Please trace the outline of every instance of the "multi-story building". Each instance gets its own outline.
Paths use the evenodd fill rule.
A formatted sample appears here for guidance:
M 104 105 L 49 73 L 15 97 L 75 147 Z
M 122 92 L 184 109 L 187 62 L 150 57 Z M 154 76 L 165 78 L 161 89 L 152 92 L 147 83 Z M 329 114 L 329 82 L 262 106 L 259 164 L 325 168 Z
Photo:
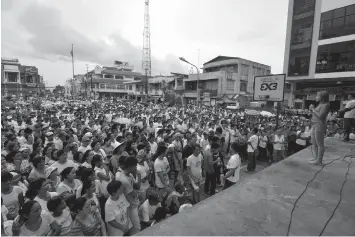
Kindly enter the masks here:
M 96 66 L 95 69 L 89 72 L 84 79 L 81 86 L 82 90 L 87 90 L 89 94 L 92 91 L 96 98 L 124 98 L 127 93 L 125 89 L 125 82 L 131 82 L 142 79 L 141 73 L 133 72 L 134 66 L 129 64 L 125 62 L 115 61 L 113 66 Z
M 238 98 L 245 97 L 247 100 L 253 92 L 253 88 L 254 76 L 265 75 L 269 75 L 271 72 L 271 67 L 266 65 L 240 58 L 234 57 L 219 56 L 203 64 L 203 73 L 197 74 L 192 74 L 186 79 L 184 79 L 184 86 L 185 90 L 184 97 L 184 103 L 196 103 L 197 95 L 197 81 L 199 77 L 199 81 L 200 101 L 205 105 L 212 105 L 226 103 L 234 103 L 236 95 L 243 95 Z
M 18 59 L 2 58 L 1 61 L 1 91 L 2 95 L 7 96 L 15 96 L 19 98 L 24 97 L 31 97 L 40 95 L 44 90 L 45 86 L 43 81 L 43 77 L 39 75 L 38 70 L 35 66 L 29 66 L 21 65 Z
M 336 110 L 342 107 L 348 93 L 355 94 L 355 4 L 349 5 L 345 5 L 347 1 L 319 0 L 289 0 L 286 41 L 284 60 L 284 72 L 287 76 L 286 82 L 291 84 L 291 96 L 288 97 L 288 106 L 296 108 L 308 108 L 311 104 L 315 104 L 316 92 L 325 90 L 329 92 L 331 108 Z
M 182 96 L 184 89 L 183 83 L 183 79 L 189 76 L 185 74 L 174 73 L 169 76 L 159 76 L 153 77 L 148 79 L 148 95 L 150 100 L 157 102 L 162 101 L 166 92 L 170 91 L 175 93 L 180 96 Z M 140 80 L 136 81 L 125 82 L 125 90 L 127 91 L 127 95 L 125 99 L 137 100 L 139 101 L 146 97 L 145 88 L 144 83 Z
M 74 80 L 70 78 L 70 79 L 67 80 L 64 87 L 65 87 L 65 96 L 68 97 L 72 97 L 70 96 L 76 97 L 81 96 L 85 96 L 85 88 L 82 88 L 83 83 L 85 78 L 85 75 L 81 75 L 79 74 L 74 76 Z

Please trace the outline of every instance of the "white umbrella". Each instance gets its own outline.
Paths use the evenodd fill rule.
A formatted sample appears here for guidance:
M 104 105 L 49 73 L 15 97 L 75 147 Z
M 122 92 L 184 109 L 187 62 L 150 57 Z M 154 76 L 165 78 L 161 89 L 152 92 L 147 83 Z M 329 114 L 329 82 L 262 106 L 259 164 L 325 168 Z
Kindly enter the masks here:
M 245 110 L 245 113 L 248 115 L 255 116 L 260 115 L 260 112 L 256 110 Z
M 263 116 L 268 117 L 275 117 L 276 115 L 270 112 L 266 111 L 262 111 L 260 114 Z
M 121 124 L 127 124 L 127 125 L 132 123 L 131 119 L 125 118 L 118 118 L 113 121 Z

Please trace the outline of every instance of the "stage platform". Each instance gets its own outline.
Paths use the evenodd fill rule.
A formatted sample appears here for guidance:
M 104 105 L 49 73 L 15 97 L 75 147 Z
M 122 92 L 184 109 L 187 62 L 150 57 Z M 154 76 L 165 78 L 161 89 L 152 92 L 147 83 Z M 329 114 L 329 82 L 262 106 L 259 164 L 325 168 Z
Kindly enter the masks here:
M 242 180 L 236 185 L 201 202 L 190 209 L 176 215 L 139 233 L 140 236 L 164 236 L 179 235 L 183 236 L 200 235 L 254 235 L 258 236 L 269 235 L 287 235 L 291 212 L 296 200 L 304 190 L 307 184 L 322 167 L 308 164 L 308 160 L 312 157 L 311 147 L 295 154 L 284 160 Z M 351 158 L 341 159 L 326 165 L 323 169 L 309 185 L 305 192 L 298 202 L 294 211 L 289 235 L 319 235 L 339 201 L 341 188 L 348 170 L 348 164 Z M 355 235 L 355 159 L 353 158 L 342 194 L 342 200 L 333 217 L 322 235 Z M 324 159 L 325 164 L 337 158 L 355 154 L 355 144 L 347 143 L 331 138 L 326 140 L 326 147 Z

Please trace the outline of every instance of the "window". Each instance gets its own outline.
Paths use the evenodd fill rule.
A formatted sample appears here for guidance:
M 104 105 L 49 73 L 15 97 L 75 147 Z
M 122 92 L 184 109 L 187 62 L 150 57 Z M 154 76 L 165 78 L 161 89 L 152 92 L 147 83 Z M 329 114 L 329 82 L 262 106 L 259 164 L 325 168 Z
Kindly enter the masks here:
M 183 80 L 181 79 L 177 79 L 177 86 L 183 86 Z
M 352 41 L 344 42 L 334 44 L 326 45 L 319 46 L 318 49 L 317 60 L 316 73 L 327 73 L 334 72 L 351 71 L 355 71 L 355 40 Z
M 116 74 L 115 79 L 124 79 L 124 77 L 119 75 L 117 75 Z
M 99 84 L 101 90 L 102 89 L 106 89 L 106 84 Z
M 228 80 L 227 81 L 227 86 L 226 90 L 229 91 L 234 91 L 234 81 Z
M 248 75 L 249 70 L 249 66 L 247 65 L 242 64 L 241 69 L 242 76 L 243 75 Z
M 247 90 L 247 82 L 240 82 L 240 91 L 242 92 L 246 92 Z
M 349 6 L 322 13 L 321 18 L 321 25 L 320 30 L 319 39 L 325 39 L 353 34 L 355 33 L 355 4 Z
M 315 2 L 315 0 L 296 0 L 298 1 L 294 1 L 294 15 L 295 15 L 311 11 L 312 10 L 314 10 Z
M 110 79 L 115 77 L 112 75 L 108 75 L 107 74 L 103 75 L 104 77 L 102 78 L 105 78 Z
M 17 82 L 18 77 L 18 73 L 16 72 L 5 72 L 5 77 L 7 73 L 7 76 L 8 82 Z
M 133 86 L 131 85 L 129 85 L 129 90 L 132 90 Z
M 289 61 L 288 76 L 297 76 L 308 75 L 309 71 L 310 51 L 308 47 L 307 49 L 303 49 L 291 51 Z

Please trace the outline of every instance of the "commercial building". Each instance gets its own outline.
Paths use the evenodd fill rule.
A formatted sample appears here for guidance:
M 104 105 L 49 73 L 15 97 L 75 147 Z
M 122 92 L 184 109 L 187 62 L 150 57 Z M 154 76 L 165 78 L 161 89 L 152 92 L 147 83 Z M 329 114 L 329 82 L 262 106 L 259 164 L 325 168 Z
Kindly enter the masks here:
M 178 96 L 183 96 L 184 88 L 183 83 L 183 79 L 189 76 L 185 74 L 176 73 L 172 73 L 168 76 L 159 76 L 153 77 L 148 79 L 148 93 L 149 99 L 155 102 L 163 101 L 164 99 L 165 93 L 170 91 L 174 93 Z M 125 82 L 125 88 L 127 92 L 125 99 L 138 100 L 138 101 L 142 100 L 146 96 L 144 83 L 140 80 L 135 81 Z
M 43 92 L 44 92 L 45 86 L 43 81 L 43 77 L 39 75 L 37 67 L 31 66 L 21 65 L 18 59 L 6 58 L 1 58 L 1 92 L 2 96 L 15 96 L 19 98 L 22 98 L 38 96 Z
M 115 61 L 113 66 L 104 66 L 102 67 L 98 65 L 92 71 L 88 72 L 81 84 L 81 90 L 86 91 L 88 96 L 95 96 L 95 98 L 124 98 L 128 94 L 125 88 L 125 83 L 140 80 L 142 79 L 142 74 L 137 72 L 133 72 L 134 66 L 126 62 Z
M 188 78 L 184 79 L 184 86 L 185 90 L 184 95 L 184 103 L 190 103 L 195 104 L 197 99 L 197 82 L 199 78 L 199 84 L 200 100 L 203 105 L 213 106 L 217 104 L 234 104 L 238 101 L 249 101 L 253 92 L 253 88 L 254 76 L 267 75 L 271 74 L 271 67 L 267 65 L 262 64 L 237 57 L 219 56 L 203 64 L 203 73 L 197 74 L 191 74 Z
M 316 92 L 324 90 L 330 92 L 331 108 L 337 110 L 342 107 L 349 93 L 355 94 L 355 4 L 349 5 L 345 5 L 350 1 L 320 0 L 289 0 L 286 41 L 284 60 L 284 72 L 287 76 L 286 81 L 291 84 L 291 94 L 288 98 L 288 106 L 296 108 L 308 108 L 311 104 L 315 104 Z
M 65 96 L 68 97 L 77 97 L 81 96 L 85 97 L 85 88 L 86 87 L 82 88 L 82 84 L 86 82 L 85 81 L 86 76 L 81 74 L 79 74 L 74 76 L 74 80 L 70 78 L 70 79 L 67 80 L 64 87 L 65 87 Z

